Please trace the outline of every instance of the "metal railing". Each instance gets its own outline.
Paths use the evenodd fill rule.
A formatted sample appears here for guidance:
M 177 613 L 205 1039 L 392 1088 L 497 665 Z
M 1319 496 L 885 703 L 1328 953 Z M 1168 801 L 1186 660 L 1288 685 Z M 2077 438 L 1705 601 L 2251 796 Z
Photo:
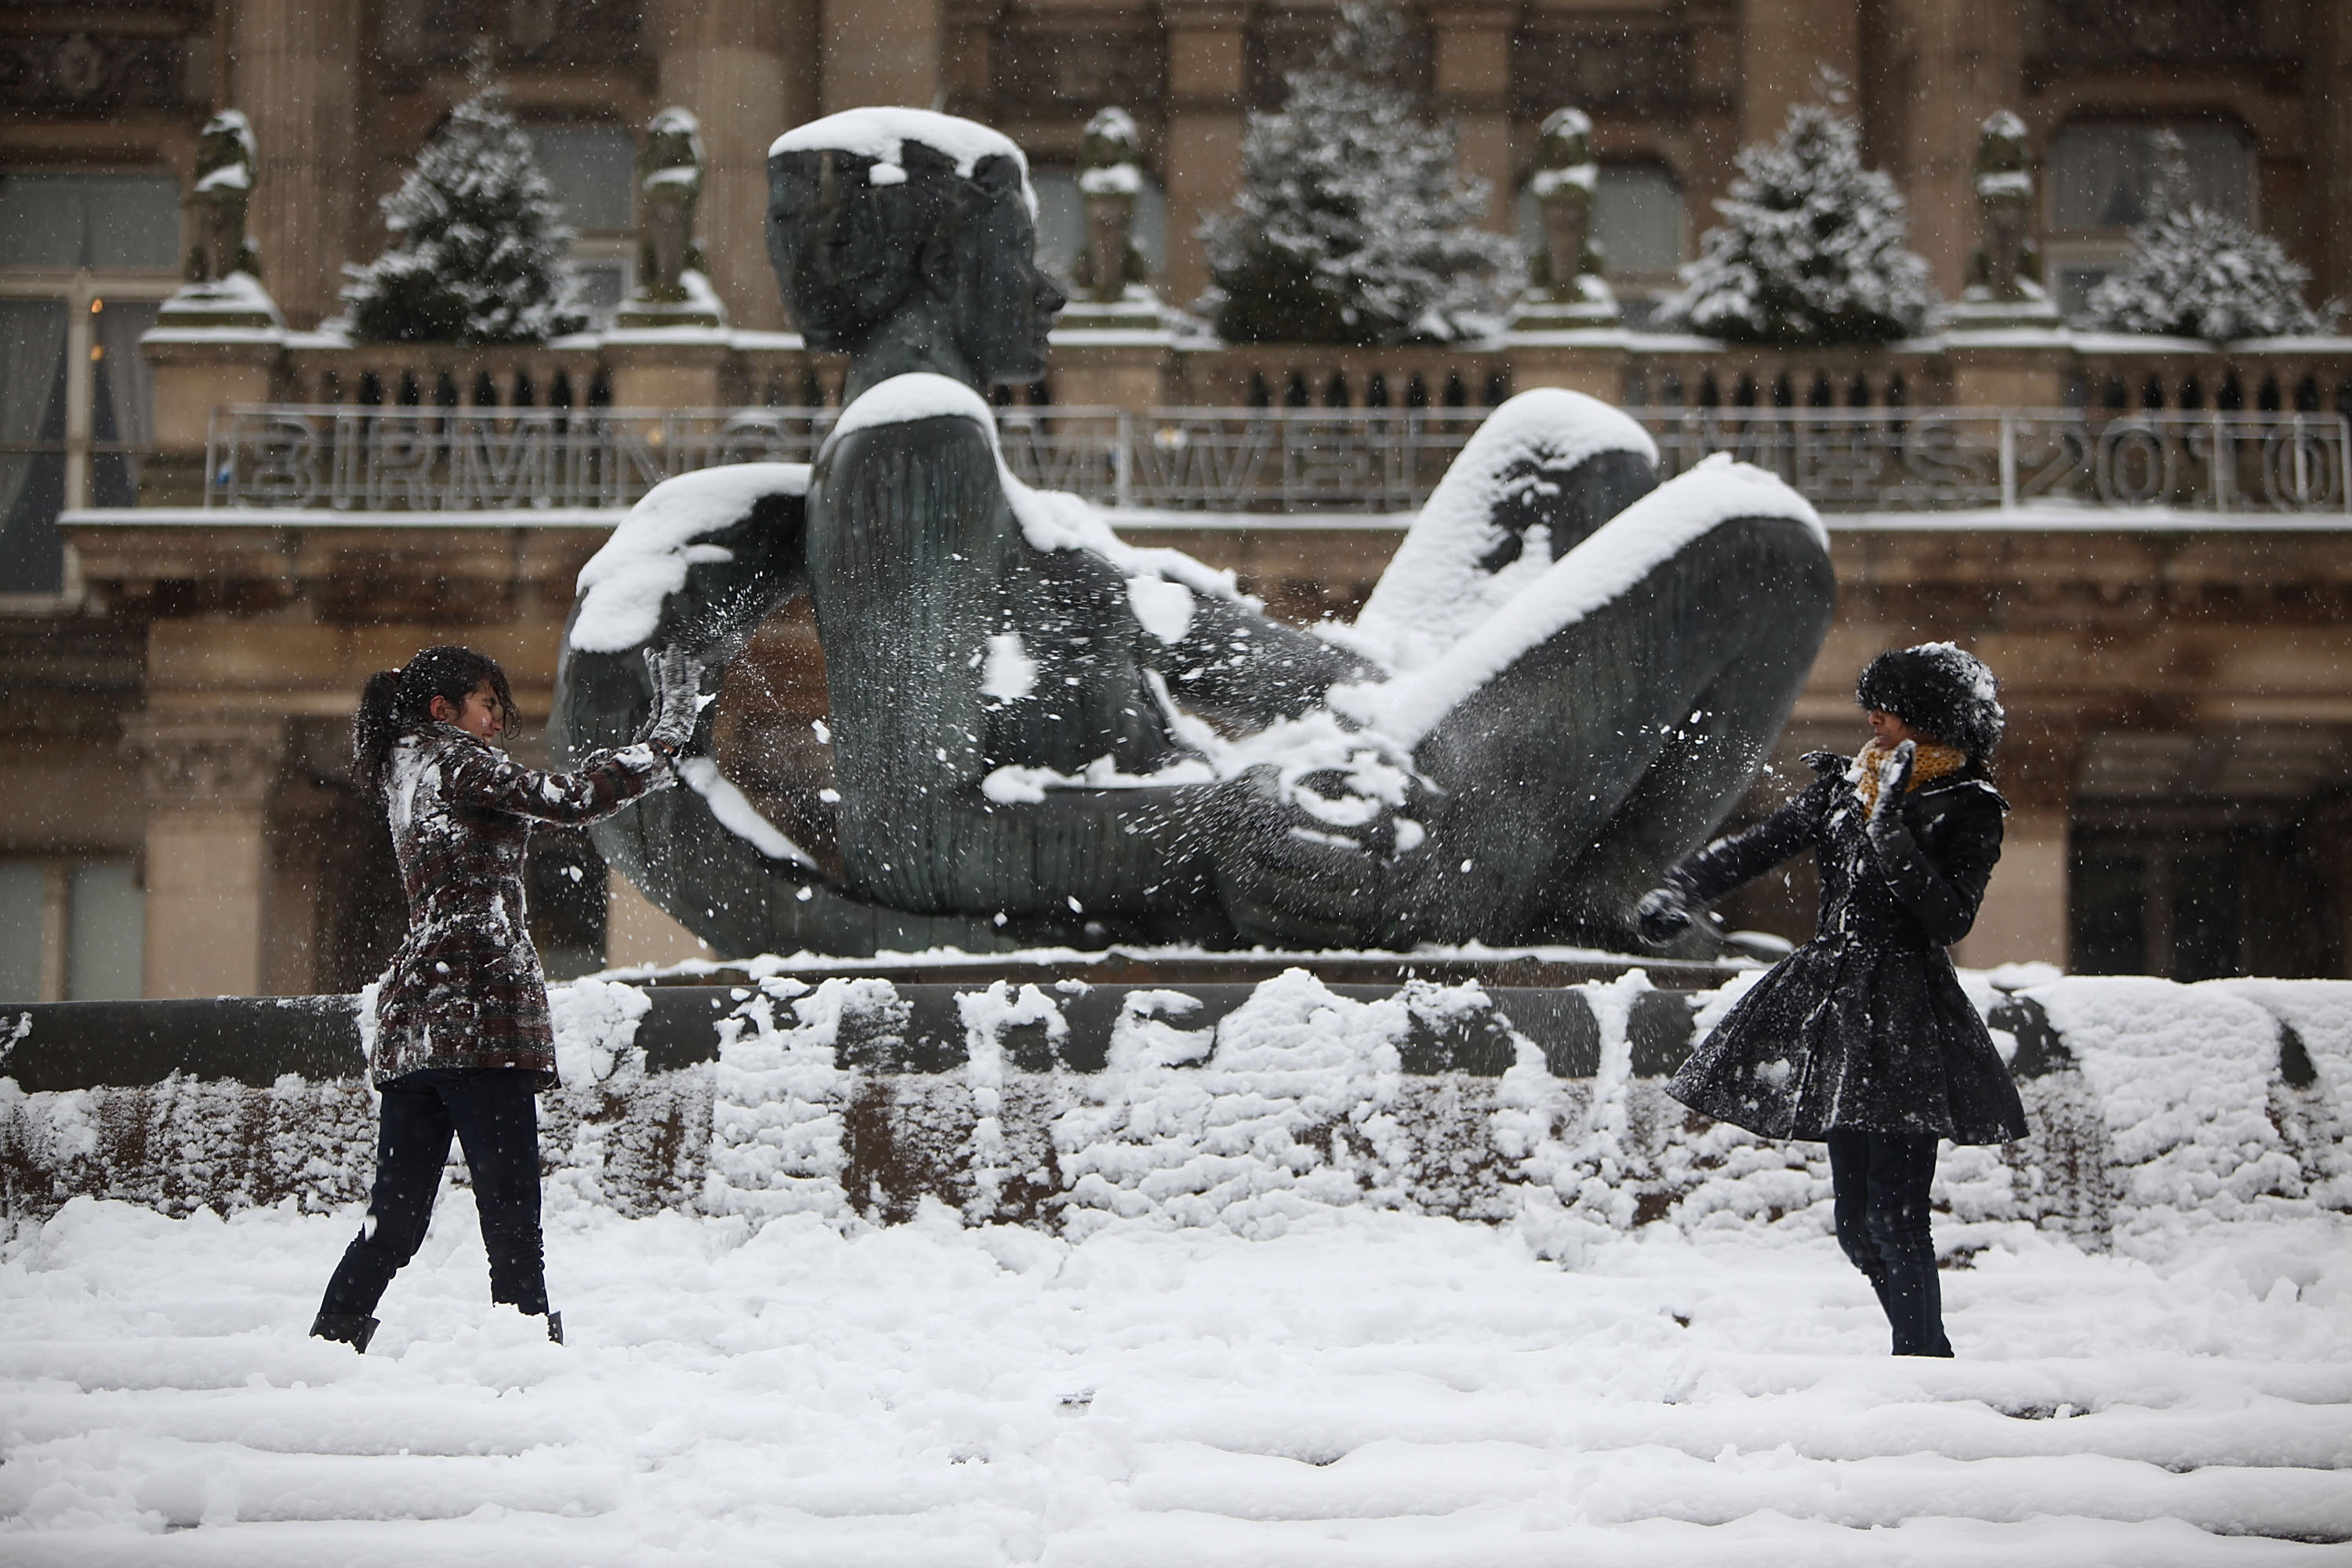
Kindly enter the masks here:
M 1928 512 L 1979 509 L 2178 509 L 2221 513 L 2352 513 L 2352 420 L 2323 414 L 2113 413 L 2094 410 L 1633 408 L 1626 411 L 1654 434 L 1669 477 L 1720 452 L 1774 471 L 1825 511 Z M 626 507 L 664 479 L 696 468 L 745 461 L 811 461 L 839 412 L 830 408 L 491 410 L 310 405 L 236 407 L 215 414 L 207 458 L 206 506 L 429 511 Z M 1406 511 L 1421 505 L 1484 419 L 1485 410 L 1022 408 L 1001 409 L 997 424 L 1006 467 L 1026 482 L 1121 507 L 1208 512 Z

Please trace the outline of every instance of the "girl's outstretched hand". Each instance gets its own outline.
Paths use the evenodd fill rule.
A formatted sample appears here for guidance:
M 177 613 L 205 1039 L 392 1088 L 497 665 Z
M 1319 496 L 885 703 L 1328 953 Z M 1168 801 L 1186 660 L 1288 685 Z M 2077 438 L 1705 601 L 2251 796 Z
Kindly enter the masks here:
M 1690 928 L 1695 920 L 1692 906 L 1681 890 L 1671 887 L 1662 887 L 1646 893 L 1636 905 L 1635 915 L 1638 932 L 1644 942 L 1654 946 L 1665 946 Z

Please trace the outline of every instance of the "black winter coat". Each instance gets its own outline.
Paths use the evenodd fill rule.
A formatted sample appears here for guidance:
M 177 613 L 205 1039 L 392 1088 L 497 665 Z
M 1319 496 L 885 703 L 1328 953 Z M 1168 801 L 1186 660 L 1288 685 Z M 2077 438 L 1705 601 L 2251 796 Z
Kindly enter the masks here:
M 1695 902 L 1706 903 L 1811 847 L 1821 868 L 1821 895 L 1816 936 L 1773 968 L 1728 1013 L 1673 1079 L 1669 1092 L 1695 1110 L 1767 1137 L 1819 1140 L 1832 1128 L 1941 1136 L 1960 1143 L 2004 1142 L 2026 1134 L 2021 1099 L 1978 1014 L 1965 997 L 1945 948 L 1969 931 L 2000 849 L 2006 805 L 1985 779 L 1969 773 L 1931 782 L 1905 796 L 1898 827 L 1874 845 L 1865 830 L 1867 814 L 1845 773 L 1850 759 L 1822 752 L 1804 759 L 1822 776 L 1759 826 L 1702 849 L 1669 879 Z

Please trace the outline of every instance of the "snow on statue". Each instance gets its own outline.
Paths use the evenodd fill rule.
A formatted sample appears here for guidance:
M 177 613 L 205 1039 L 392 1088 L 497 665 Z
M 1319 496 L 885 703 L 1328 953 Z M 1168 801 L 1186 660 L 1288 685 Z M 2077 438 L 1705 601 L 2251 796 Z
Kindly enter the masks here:
M 1030 489 L 1003 467 L 985 390 L 1044 374 L 1046 330 L 1064 300 L 1033 260 L 1034 203 L 1019 148 L 982 125 L 923 110 L 865 108 L 800 126 L 771 150 L 770 254 L 792 314 L 813 348 L 850 355 L 844 413 L 813 466 L 744 466 L 682 477 L 647 495 L 583 573 L 558 683 L 556 734 L 575 753 L 630 727 L 649 699 L 640 647 L 687 647 L 715 679 L 772 609 L 805 587 L 824 648 L 838 814 L 795 846 L 708 759 L 693 784 L 598 831 L 605 857 L 721 954 L 1129 941 L 1406 947 L 1422 942 L 1631 941 L 1633 900 L 1726 815 L 1780 728 L 1827 627 L 1833 586 L 1820 519 L 1777 478 L 1720 458 L 1661 486 L 1647 435 L 1605 405 L 1563 390 L 1530 391 L 1497 410 L 1459 457 L 1356 625 L 1303 630 L 1272 620 L 1223 574 L 1174 552 L 1129 546 L 1079 498 Z

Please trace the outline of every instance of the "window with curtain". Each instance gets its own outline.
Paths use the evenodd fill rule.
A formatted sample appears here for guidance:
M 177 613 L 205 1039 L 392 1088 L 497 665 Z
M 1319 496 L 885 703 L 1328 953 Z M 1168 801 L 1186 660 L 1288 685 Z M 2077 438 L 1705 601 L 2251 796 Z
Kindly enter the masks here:
M 635 140 L 626 129 L 615 126 L 539 126 L 528 130 L 538 163 L 564 209 L 563 222 L 581 235 L 625 234 L 634 225 Z
M 79 1001 L 137 999 L 142 993 L 144 894 L 129 862 L 98 861 L 77 864 L 69 868 L 65 973 L 68 999 Z
M 2048 181 L 2049 226 L 2053 235 L 2096 235 L 2125 230 L 2149 218 L 2148 201 L 2158 165 L 2155 142 L 2164 127 L 2147 124 L 2078 124 L 2061 131 L 2051 142 Z M 2251 140 L 2236 128 L 2207 125 L 2172 128 L 2184 145 L 2191 199 L 2211 209 L 2249 223 L 2255 220 L 2255 153 Z
M 0 861 L 0 1005 L 41 1002 L 42 959 L 44 951 L 47 885 L 45 868 L 36 861 Z
M 63 503 L 66 364 L 68 311 L 65 300 L 50 299 L 0 299 L 0 593 L 53 593 L 59 585 L 63 558 L 55 523 Z
M 169 174 L 0 174 L 0 268 L 170 271 L 180 266 L 180 189 Z
M 2152 216 L 2149 205 L 2158 164 L 2155 138 L 2166 127 L 2146 122 L 2113 123 L 2087 122 L 2067 126 L 2052 139 L 2047 161 L 2046 198 L 2049 277 L 2062 311 L 2072 317 L 2084 309 L 2090 294 L 2127 254 L 2129 229 Z M 2249 223 L 2257 221 L 2256 148 L 2251 137 L 2236 127 L 2208 124 L 2171 127 L 2184 145 L 2190 199 L 2209 208 Z

